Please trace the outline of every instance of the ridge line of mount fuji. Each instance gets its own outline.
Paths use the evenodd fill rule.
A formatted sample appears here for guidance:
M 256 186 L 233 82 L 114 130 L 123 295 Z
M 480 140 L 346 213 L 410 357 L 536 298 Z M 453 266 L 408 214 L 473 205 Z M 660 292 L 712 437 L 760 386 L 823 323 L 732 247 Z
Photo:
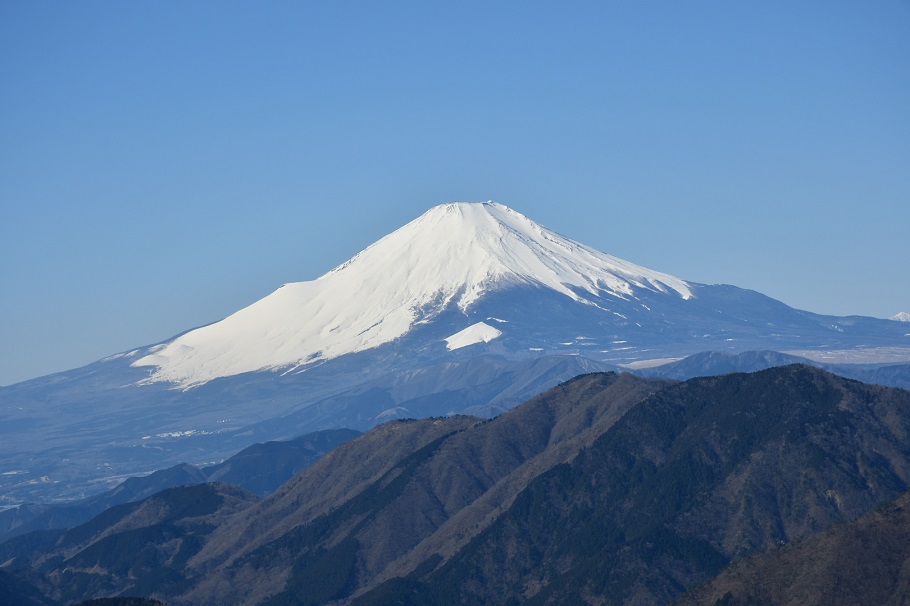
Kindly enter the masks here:
M 301 366 L 375 348 L 400 338 L 420 322 L 429 320 L 454 304 L 464 313 L 485 294 L 523 284 L 542 286 L 586 305 L 599 305 L 580 293 L 596 298 L 605 294 L 629 300 L 638 288 L 688 299 L 693 296 L 692 283 L 616 258 L 558 234 L 503 205 L 491 201 L 484 203 L 452 203 L 439 205 L 356 254 L 352 258 L 314 280 L 286 284 L 269 295 L 215 323 L 195 329 L 154 348 L 131 364 L 137 367 L 152 367 L 146 382 L 166 381 L 184 388 L 202 384 L 216 378 L 255 371 Z

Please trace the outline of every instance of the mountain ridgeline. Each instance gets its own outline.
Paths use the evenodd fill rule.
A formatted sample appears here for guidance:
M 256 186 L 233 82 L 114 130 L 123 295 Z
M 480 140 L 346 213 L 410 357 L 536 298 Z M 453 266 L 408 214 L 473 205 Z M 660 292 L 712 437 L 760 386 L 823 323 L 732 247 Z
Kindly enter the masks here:
M 181 464 L 140 477 L 129 478 L 112 490 L 73 502 L 60 504 L 28 504 L 0 511 L 0 543 L 14 537 L 37 530 L 69 529 L 116 505 L 139 501 L 165 489 L 183 485 L 218 481 L 237 485 L 259 496 L 264 496 L 272 492 L 298 472 L 341 443 L 359 435 L 355 430 L 338 429 L 316 432 L 285 441 L 270 442 L 249 446 L 224 462 L 199 468 L 188 464 Z
M 882 567 L 898 576 L 878 593 L 893 604 L 907 583 L 906 550 L 886 536 L 910 532 L 901 508 L 910 482 L 910 391 L 864 384 L 804 365 L 787 365 L 749 374 L 737 373 L 678 382 L 611 373 L 586 374 L 568 381 L 491 420 L 457 416 L 388 422 L 335 448 L 264 499 L 221 483 L 169 489 L 144 501 L 116 506 L 85 524 L 50 536 L 31 532 L 2 545 L 6 571 L 32 583 L 48 598 L 62 603 L 106 596 L 135 595 L 158 599 L 172 605 L 233 604 L 667 604 L 682 598 L 692 604 L 763 603 L 759 577 L 771 569 L 781 582 L 770 603 L 849 603 L 827 592 L 800 593 L 800 567 L 817 571 L 814 545 L 860 544 L 877 553 Z M 834 554 L 826 562 L 831 575 L 869 571 Z
M 498 203 L 439 205 L 314 280 L 289 283 L 230 316 L 156 344 L 118 353 L 85 367 L 0 388 L 0 494 L 8 504 L 73 500 L 111 489 L 125 478 L 185 462 L 198 466 L 225 459 L 252 443 L 281 440 L 320 430 L 344 427 L 364 431 L 390 419 L 461 414 L 493 416 L 575 375 L 694 355 L 709 351 L 730 354 L 764 350 L 874 364 L 910 362 L 910 333 L 905 322 L 861 317 L 831 317 L 795 309 L 759 293 L 734 286 L 700 284 L 631 263 L 561 235 Z M 881 371 L 868 367 L 866 380 L 906 381 L 907 368 Z

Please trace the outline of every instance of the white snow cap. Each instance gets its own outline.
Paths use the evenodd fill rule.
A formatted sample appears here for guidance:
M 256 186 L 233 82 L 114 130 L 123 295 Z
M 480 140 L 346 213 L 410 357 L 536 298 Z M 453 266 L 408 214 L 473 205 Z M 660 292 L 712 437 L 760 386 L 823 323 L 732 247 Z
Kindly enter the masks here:
M 156 367 L 149 380 L 173 382 L 185 387 L 201 384 L 215 378 L 259 370 L 294 367 L 376 347 L 404 335 L 416 321 L 427 320 L 452 303 L 465 311 L 486 292 L 523 284 L 542 286 L 583 302 L 570 286 L 595 294 L 609 293 L 622 297 L 632 296 L 633 286 L 689 298 L 693 295 L 686 281 L 623 261 L 566 238 L 493 201 L 482 203 L 451 203 L 438 206 L 360 252 L 355 257 L 313 281 L 286 284 L 268 296 L 214 324 L 188 332 L 132 364 Z
M 900 312 L 890 319 L 897 321 L 906 322 L 910 322 L 910 313 L 906 312 Z

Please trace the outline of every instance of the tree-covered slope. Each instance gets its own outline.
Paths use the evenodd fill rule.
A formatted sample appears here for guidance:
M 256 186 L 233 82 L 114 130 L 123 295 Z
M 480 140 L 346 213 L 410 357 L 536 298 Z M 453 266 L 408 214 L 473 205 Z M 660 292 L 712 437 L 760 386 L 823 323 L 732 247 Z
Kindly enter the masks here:
M 419 573 L 390 581 L 358 600 L 358 604 L 403 603 L 485 604 L 490 603 L 665 603 L 717 573 L 732 558 L 822 530 L 836 522 L 854 518 L 906 490 L 910 475 L 910 392 L 864 385 L 800 365 L 759 372 L 693 380 L 664 389 L 630 411 L 580 456 L 536 478 L 499 519 L 446 562 L 430 562 Z
M 680 383 L 610 373 L 579 376 L 491 420 L 460 416 L 389 422 L 339 446 L 260 502 L 212 485 L 166 491 L 146 501 L 119 506 L 68 532 L 30 537 L 34 554 L 25 562 L 50 598 L 73 600 L 130 592 L 163 600 L 173 606 L 263 604 L 667 604 L 714 577 L 731 563 L 794 541 L 810 541 L 835 525 L 855 520 L 905 492 L 910 484 L 910 391 L 863 384 L 800 364 L 759 371 L 693 379 Z M 889 548 L 883 533 L 874 530 L 857 535 L 870 552 Z
M 873 604 L 884 606 L 906 604 L 910 596 L 910 492 L 905 492 L 895 500 L 856 520 L 836 525 L 825 531 L 744 559 L 730 565 L 711 581 L 684 596 L 678 606 L 747 606 L 755 604 L 774 604 L 782 606 L 805 606 Z

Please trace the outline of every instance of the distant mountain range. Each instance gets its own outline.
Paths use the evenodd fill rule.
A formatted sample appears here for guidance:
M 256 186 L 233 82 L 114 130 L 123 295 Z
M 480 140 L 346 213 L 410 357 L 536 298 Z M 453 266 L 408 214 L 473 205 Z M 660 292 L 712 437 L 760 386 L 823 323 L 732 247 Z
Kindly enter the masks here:
M 200 468 L 184 463 L 143 476 L 130 478 L 111 490 L 77 501 L 52 505 L 33 503 L 10 508 L 0 511 L 0 543 L 28 532 L 71 528 L 116 505 L 143 500 L 165 489 L 183 485 L 220 481 L 237 485 L 259 496 L 267 496 L 300 471 L 340 444 L 361 434 L 355 430 L 339 429 L 316 432 L 290 440 L 253 444 L 221 463 Z
M 580 373 L 616 369 L 618 365 L 677 359 L 707 351 L 734 354 L 750 351 L 798 352 L 817 359 L 837 352 L 841 361 L 861 356 L 866 362 L 910 362 L 910 331 L 903 322 L 862 317 L 830 317 L 794 309 L 758 293 L 733 286 L 698 284 L 632 264 L 564 237 L 497 203 L 445 204 L 431 210 L 314 281 L 288 284 L 227 318 L 161 343 L 114 355 L 85 367 L 0 388 L 0 495 L 6 504 L 78 499 L 110 489 L 127 478 L 185 462 L 200 466 L 216 464 L 252 443 L 287 439 L 316 430 L 346 427 L 363 431 L 389 419 L 465 413 L 491 416 Z
M 855 382 L 800 363 L 747 374 L 737 373 L 679 381 L 597 372 L 572 379 L 491 420 L 460 416 L 389 422 L 336 447 L 263 500 L 239 487 L 218 483 L 170 488 L 141 501 L 121 504 L 72 529 L 29 533 L 0 544 L 0 587 L 58 604 L 115 594 L 151 597 L 172 605 L 233 604 L 632 604 L 871 603 L 902 604 L 910 579 L 905 538 L 910 535 L 905 507 L 910 479 L 910 391 Z
M 704 352 L 690 356 L 681 360 L 654 367 L 643 368 L 635 372 L 643 376 L 667 378 L 681 380 L 703 376 L 712 376 L 736 372 L 753 372 L 779 366 L 799 363 L 814 366 L 842 376 L 869 383 L 910 389 L 910 363 L 896 364 L 826 364 L 798 356 L 770 351 L 752 351 L 735 354 L 718 352 Z

